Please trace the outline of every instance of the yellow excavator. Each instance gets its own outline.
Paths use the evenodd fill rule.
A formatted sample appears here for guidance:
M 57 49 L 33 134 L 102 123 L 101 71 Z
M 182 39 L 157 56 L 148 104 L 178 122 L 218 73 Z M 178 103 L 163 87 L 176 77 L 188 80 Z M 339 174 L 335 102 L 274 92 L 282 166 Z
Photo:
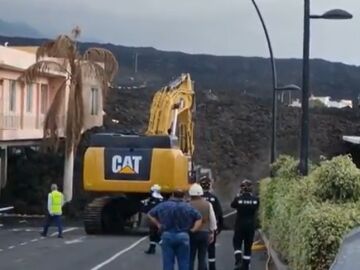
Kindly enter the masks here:
M 106 194 L 111 193 L 111 196 L 104 196 L 97 198 L 86 207 L 84 215 L 85 230 L 88 234 L 115 233 L 123 231 L 131 222 L 132 218 L 140 212 L 142 200 L 149 196 L 149 192 L 152 185 L 156 184 L 160 185 L 165 196 L 170 194 L 177 189 L 187 189 L 199 176 L 199 166 L 196 171 L 192 158 L 194 150 L 194 123 L 193 116 L 195 109 L 195 93 L 193 87 L 193 83 L 189 74 L 182 74 L 179 78 L 160 90 L 154 95 L 150 111 L 150 117 L 147 130 L 144 135 L 128 135 L 102 133 L 93 135 L 90 141 L 90 145 L 85 152 L 83 174 L 84 190 Z

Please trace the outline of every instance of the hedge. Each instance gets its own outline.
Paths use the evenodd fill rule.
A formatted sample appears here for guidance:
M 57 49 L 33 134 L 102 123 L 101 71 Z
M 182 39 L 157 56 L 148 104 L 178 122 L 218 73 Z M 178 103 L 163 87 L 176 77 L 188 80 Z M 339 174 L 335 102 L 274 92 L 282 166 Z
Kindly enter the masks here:
M 282 155 L 272 167 L 273 177 L 261 181 L 260 188 L 260 197 L 261 201 L 260 216 L 262 228 L 268 236 L 273 246 L 281 255 L 292 270 L 324 270 L 329 268 L 337 253 L 344 235 L 360 224 L 360 171 L 354 164 L 349 156 L 340 156 L 324 162 L 317 166 L 312 166 L 309 176 L 301 177 L 298 173 L 298 162 L 293 158 Z

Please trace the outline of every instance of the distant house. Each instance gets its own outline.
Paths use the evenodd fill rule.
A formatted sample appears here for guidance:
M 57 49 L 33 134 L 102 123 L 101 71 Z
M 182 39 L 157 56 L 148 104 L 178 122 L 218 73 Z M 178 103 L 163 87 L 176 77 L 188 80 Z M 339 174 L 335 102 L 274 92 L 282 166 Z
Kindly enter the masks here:
M 312 95 L 311 95 L 310 99 L 309 97 L 310 104 L 318 104 L 318 103 L 322 104 L 326 107 L 331 108 L 343 108 L 348 107 L 352 108 L 353 105 L 351 100 L 346 100 L 342 99 L 338 101 L 334 100 L 333 99 L 332 101 L 330 96 L 319 97 Z M 301 103 L 299 99 L 297 99 L 293 101 L 289 106 L 294 107 L 301 107 Z
M 34 145 L 40 142 L 43 136 L 43 125 L 46 114 L 58 88 L 62 85 L 66 78 L 64 74 L 50 70 L 44 74 L 34 82 L 27 84 L 21 78 L 24 71 L 36 62 L 36 47 L 14 47 L 0 46 L 0 145 L 1 171 L 0 188 L 6 174 L 6 169 L 7 151 L 7 146 L 26 145 Z M 101 83 L 87 78 L 84 84 L 83 92 L 85 112 L 85 129 L 97 126 L 102 126 L 103 122 L 103 112 Z M 69 84 L 65 86 L 61 122 L 64 127 L 67 102 L 69 94 Z

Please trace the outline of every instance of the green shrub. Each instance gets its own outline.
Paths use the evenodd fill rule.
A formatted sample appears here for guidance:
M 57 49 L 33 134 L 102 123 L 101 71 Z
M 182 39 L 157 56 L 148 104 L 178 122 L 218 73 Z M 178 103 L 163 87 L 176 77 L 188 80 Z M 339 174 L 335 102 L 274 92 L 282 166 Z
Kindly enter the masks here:
M 275 177 L 290 179 L 297 179 L 299 178 L 298 167 L 298 162 L 292 157 L 284 155 L 281 155 L 277 160 L 276 162 L 272 164 L 271 169 L 274 176 Z
M 261 199 L 259 215 L 260 217 L 261 226 L 264 231 L 268 232 L 271 223 L 270 223 L 273 218 L 272 216 L 273 210 L 272 211 L 273 203 L 273 199 L 275 192 L 274 188 L 276 187 L 274 181 L 269 181 L 272 179 L 268 178 L 267 178 L 260 181 L 260 191 L 259 189 Z
M 328 203 L 309 203 L 301 212 L 301 216 L 296 219 L 297 223 L 292 234 L 293 239 L 292 244 L 289 250 L 290 268 L 296 270 L 301 270 L 305 269 L 314 270 L 325 270 L 329 268 L 335 258 L 341 243 L 343 236 L 353 228 L 358 225 L 360 216 L 359 205 L 350 204 L 336 205 Z
M 355 165 L 352 160 L 349 156 L 338 156 L 329 161 L 322 162 L 321 166 L 316 169 L 312 174 L 315 184 L 315 194 L 320 200 L 324 201 L 328 200 L 341 203 L 348 202 L 354 202 L 360 199 L 360 171 Z
M 319 270 L 328 269 L 336 255 L 343 236 L 350 230 L 360 224 L 360 194 L 358 190 L 360 172 L 346 155 L 321 163 L 321 166 L 314 168 L 308 177 L 302 178 L 297 173 L 297 163 L 293 158 L 282 156 L 273 166 L 274 178 L 262 180 L 260 186 L 260 216 L 263 229 L 268 235 L 273 247 L 279 252 L 293 270 Z

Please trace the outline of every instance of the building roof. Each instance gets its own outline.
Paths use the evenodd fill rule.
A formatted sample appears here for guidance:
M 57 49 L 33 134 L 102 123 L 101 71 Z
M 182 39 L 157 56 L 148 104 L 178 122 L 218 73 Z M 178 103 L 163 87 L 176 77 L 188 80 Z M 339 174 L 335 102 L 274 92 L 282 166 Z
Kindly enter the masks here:
M 348 142 L 354 144 L 360 144 L 360 136 L 344 136 L 342 137 L 343 141 Z

